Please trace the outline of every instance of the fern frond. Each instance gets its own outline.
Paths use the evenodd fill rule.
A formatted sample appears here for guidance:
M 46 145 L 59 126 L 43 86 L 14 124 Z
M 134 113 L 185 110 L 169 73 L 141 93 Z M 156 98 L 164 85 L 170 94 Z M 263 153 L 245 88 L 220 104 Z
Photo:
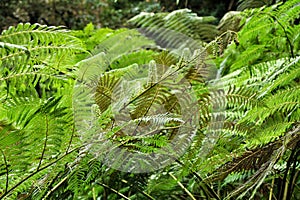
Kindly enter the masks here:
M 295 126 L 294 128 L 287 132 L 285 136 L 276 141 L 270 143 L 262 147 L 259 147 L 255 149 L 250 150 L 237 157 L 233 158 L 233 160 L 225 164 L 219 169 L 219 173 L 213 175 L 207 178 L 207 181 L 210 180 L 224 179 L 228 175 L 233 172 L 238 172 L 244 170 L 258 170 L 262 167 L 264 163 L 269 163 L 269 160 L 272 160 L 272 154 L 276 154 L 276 150 L 280 149 L 284 151 L 288 148 L 293 146 L 300 139 L 297 133 L 299 131 L 299 127 Z M 277 162 L 278 158 L 277 155 L 275 161 Z
M 271 5 L 272 1 L 268 0 L 239 0 L 238 3 L 238 5 L 237 10 L 242 11 L 246 9 L 257 8 L 264 6 L 268 6 Z
M 226 199 L 230 199 L 234 196 L 239 195 L 238 198 L 242 198 L 246 194 L 253 190 L 251 197 L 252 198 L 257 190 L 262 184 L 268 175 L 270 175 L 271 171 L 274 167 L 274 166 L 287 150 L 289 146 L 289 145 L 293 145 L 294 143 L 299 141 L 299 135 L 297 134 L 299 131 L 299 126 L 295 126 L 294 129 L 293 129 L 288 132 L 283 140 L 278 142 L 280 146 L 275 150 L 270 153 L 268 162 L 264 162 L 259 169 L 244 185 L 239 187 L 227 196 Z
M 239 33 L 238 39 L 239 41 L 237 49 L 239 54 L 237 58 L 234 59 L 239 62 L 235 62 L 233 67 L 231 67 L 231 72 L 246 66 L 251 66 L 252 64 L 272 60 L 277 56 L 277 59 L 289 57 L 295 57 L 295 45 L 291 42 L 294 38 L 298 38 L 296 33 L 297 25 L 291 24 L 291 21 L 295 21 L 298 17 L 299 9 L 296 5 L 298 1 L 290 1 L 282 5 L 278 4 L 271 7 L 256 9 L 248 12 L 248 18 L 245 22 L 243 28 Z M 288 11 L 289 18 L 285 16 Z M 277 47 L 270 51 L 273 46 Z M 294 11 L 289 11 L 292 7 Z M 237 55 L 236 51 L 233 55 Z M 228 58 L 233 56 L 231 54 Z M 259 48 L 260 45 L 263 48 Z
M 110 67 L 111 69 L 115 69 L 124 68 L 129 66 L 135 63 L 139 65 L 142 65 L 147 64 L 152 60 L 155 55 L 157 55 L 155 52 L 146 50 L 140 50 L 140 51 L 129 53 L 131 54 L 123 55 L 117 58 L 111 62 Z
M 154 39 L 160 46 L 170 48 L 180 48 L 197 46 L 197 44 L 188 37 L 192 38 L 195 40 L 205 41 L 205 42 L 213 40 L 216 35 L 217 35 L 217 31 L 214 25 L 210 24 L 211 22 L 215 21 L 215 18 L 210 16 L 206 17 L 199 17 L 186 8 L 181 10 L 177 10 L 170 13 L 159 13 L 155 14 L 151 13 L 142 13 L 136 16 L 128 21 L 141 28 L 141 31 L 149 37 Z M 184 47 L 180 47 L 180 46 L 184 44 Z
M 115 97 L 113 97 L 113 93 L 116 87 L 120 84 L 120 80 L 118 78 L 111 76 L 108 75 L 110 74 L 104 74 L 99 80 L 97 86 L 95 98 L 95 100 L 101 112 L 104 112 L 112 103 L 116 101 Z
M 73 53 L 83 50 L 80 41 L 76 38 L 70 35 L 60 27 L 49 27 L 36 24 L 32 25 L 28 24 L 20 24 L 16 27 L 12 27 L 5 31 L 0 36 L 1 47 L 0 80 L 1 94 L 1 113 L 0 118 L 6 120 L 15 126 L 16 130 L 9 132 L 2 130 L 0 137 L 4 137 L 0 146 L 1 150 L 5 146 L 4 154 L 8 160 L 9 172 L 7 175 L 9 178 L 8 186 L 4 186 L 6 190 L 2 191 L 1 198 L 10 196 L 15 199 L 22 192 L 27 191 L 30 196 L 34 189 L 38 187 L 42 190 L 51 181 L 50 177 L 54 177 L 56 173 L 62 169 L 63 164 L 60 160 L 73 152 L 69 149 L 78 142 L 74 137 L 73 116 L 70 108 L 71 104 L 66 98 L 61 96 L 68 95 L 66 91 L 72 87 L 73 83 L 72 79 L 67 79 L 64 75 L 70 78 L 73 63 L 67 59 L 72 59 Z M 1 188 L 5 177 L 1 175 Z M 28 188 L 32 188 L 31 192 Z
M 79 40 L 72 36 L 68 34 L 66 30 L 65 30 L 60 27 L 50 27 L 42 25 L 36 24 L 31 25 L 30 23 L 24 24 L 20 23 L 17 27 L 11 27 L 7 30 L 3 31 L 0 37 L 0 41 L 8 46 L 9 44 L 13 44 L 23 46 L 23 49 L 17 48 L 12 48 L 16 51 L 3 52 L 2 50 L 1 59 L 2 63 L 6 65 L 10 68 L 12 68 L 8 66 L 14 64 L 14 60 L 20 64 L 23 63 L 16 60 L 29 56 L 34 59 L 29 60 L 35 64 L 45 62 L 55 59 L 59 59 L 62 55 L 62 53 L 70 51 L 78 50 L 82 50 L 81 45 Z M 52 56 L 51 52 L 56 52 L 55 56 Z M 24 62 L 25 67 L 27 62 Z
M 248 178 L 253 174 L 252 170 L 243 170 L 240 172 L 233 172 L 227 176 L 224 180 L 224 184 L 223 182 L 222 187 L 224 187 L 228 184 L 233 184 L 237 182 L 240 182 Z
M 217 27 L 221 34 L 229 30 L 237 32 L 239 29 L 240 31 L 241 26 L 240 22 L 242 21 L 243 17 L 242 13 L 238 11 L 229 11 L 223 16 L 219 23 Z
M 143 48 L 144 47 L 150 47 L 154 45 L 153 41 L 141 35 L 138 31 L 134 30 L 125 30 L 121 32 L 116 32 L 110 35 L 98 44 L 95 48 L 92 53 L 95 55 L 95 54 L 103 52 L 107 54 L 109 60 L 113 60 L 112 59 L 120 56 L 126 53 L 132 52 Z
M 64 80 L 60 74 L 68 74 L 70 65 L 63 65 L 66 59 L 66 55 L 83 50 L 80 41 L 74 37 L 67 34 L 67 32 L 59 27 L 49 27 L 36 24 L 32 25 L 28 24 L 19 24 L 16 28 L 12 27 L 1 34 L 0 37 L 1 46 L 0 51 L 1 56 L 0 75 L 1 85 L 6 88 L 8 93 L 13 94 L 27 95 L 31 94 L 47 98 L 45 90 L 49 89 L 50 85 L 54 91 L 59 89 L 62 84 L 64 84 Z M 20 88 L 17 91 L 16 88 Z

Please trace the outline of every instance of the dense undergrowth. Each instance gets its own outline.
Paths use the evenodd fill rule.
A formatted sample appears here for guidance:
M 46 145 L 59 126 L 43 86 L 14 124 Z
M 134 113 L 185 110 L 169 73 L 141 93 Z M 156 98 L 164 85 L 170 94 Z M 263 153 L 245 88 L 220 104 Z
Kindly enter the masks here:
M 300 9 L 299 3 L 295 0 L 271 6 L 248 10 L 240 13 L 238 32 L 231 30 L 219 33 L 211 17 L 199 17 L 186 9 L 169 13 L 141 14 L 128 21 L 137 29 L 97 29 L 91 24 L 78 31 L 70 31 L 60 27 L 51 27 L 34 24 L 21 24 L 3 31 L 0 37 L 0 179 L 0 199 L 247 199 L 300 199 L 299 177 L 300 137 L 299 81 L 300 49 L 299 19 Z

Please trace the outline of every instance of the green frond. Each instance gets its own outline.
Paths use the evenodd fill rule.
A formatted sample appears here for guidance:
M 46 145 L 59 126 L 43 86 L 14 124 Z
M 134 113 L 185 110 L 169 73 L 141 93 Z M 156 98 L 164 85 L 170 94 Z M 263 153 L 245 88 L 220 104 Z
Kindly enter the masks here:
M 233 197 L 238 195 L 238 199 L 242 198 L 248 193 L 252 190 L 250 199 L 251 198 L 253 198 L 256 192 L 262 184 L 266 177 L 271 174 L 273 168 L 276 163 L 284 154 L 287 150 L 288 146 L 293 144 L 296 140 L 296 144 L 299 140 L 299 135 L 293 135 L 299 131 L 299 127 L 295 126 L 295 128 L 287 132 L 286 136 L 281 140 L 279 140 L 275 142 L 270 145 L 266 146 L 266 148 L 269 148 L 274 145 L 278 147 L 277 148 L 273 150 L 267 152 L 265 156 L 268 160 L 269 161 L 258 164 L 258 169 L 244 184 L 239 187 L 238 187 L 227 196 L 226 199 L 229 199 Z M 258 158 L 258 163 L 261 159 L 261 156 L 259 160 Z
M 237 10 L 242 11 L 246 9 L 257 8 L 264 6 L 268 6 L 272 4 L 272 1 L 268 0 L 239 0 L 238 3 L 238 5 Z
M 236 108 L 240 109 L 245 108 L 250 109 L 256 105 L 258 103 L 256 99 L 255 100 L 256 92 L 253 90 L 245 87 L 241 87 L 239 88 L 232 86 L 234 87 L 229 86 L 229 87 L 223 90 L 218 90 L 213 93 L 212 97 L 212 101 L 214 106 L 220 108 Z
M 111 62 L 110 67 L 111 69 L 115 69 L 124 68 L 129 66 L 135 63 L 136 64 L 141 65 L 148 64 L 153 58 L 153 57 L 158 54 L 150 50 L 143 50 L 135 52 L 134 52 L 118 57 L 114 60 Z
M 252 65 L 276 59 L 291 57 L 295 58 L 299 50 L 297 42 L 294 43 L 291 41 L 299 39 L 297 30 L 298 25 L 292 23 L 298 18 L 299 10 L 298 5 L 296 7 L 297 1 L 290 1 L 282 5 L 275 5 L 271 7 L 256 9 L 247 12 L 248 16 L 244 23 L 243 27 L 238 35 L 238 40 L 239 42 L 235 52 L 229 52 L 225 65 L 229 67 L 231 72 L 247 66 L 250 68 Z M 276 47 L 271 51 L 269 50 L 273 47 Z M 289 14 L 289 18 L 285 16 Z M 232 64 L 232 57 L 234 61 Z M 294 11 L 290 11 L 291 8 Z
M 28 24 L 20 24 L 15 28 L 13 27 L 1 33 L 0 38 L 1 45 L 0 52 L 1 56 L 0 69 L 0 73 L 1 86 L 6 89 L 8 94 L 19 94 L 26 95 L 31 94 L 46 98 L 50 96 L 45 96 L 47 90 L 53 89 L 53 91 L 59 91 L 61 86 L 66 83 L 61 74 L 69 75 L 69 71 L 72 70 L 71 64 L 68 65 L 64 65 L 65 61 L 72 57 L 67 58 L 67 54 L 71 54 L 82 50 L 80 41 L 74 37 L 69 35 L 65 30 L 58 27 L 49 27 L 36 24 L 32 25 Z
M 168 66 L 176 65 L 177 61 L 178 63 L 178 58 L 174 55 L 167 51 L 163 51 L 157 55 L 153 56 L 153 58 L 157 64 L 164 66 L 170 67 Z
M 296 57 L 295 59 L 291 59 L 279 65 L 273 65 L 272 69 L 270 66 L 269 70 L 269 74 L 263 78 L 262 82 L 264 87 L 262 87 L 261 94 L 259 95 L 260 97 L 266 94 L 272 92 L 276 92 L 273 90 L 287 88 L 290 86 L 295 86 L 297 85 L 296 81 L 299 76 L 300 76 L 298 68 L 299 68 L 299 59 L 300 57 Z
M 119 31 L 118 31 L 110 35 L 100 42 L 91 53 L 95 54 L 103 52 L 105 53 L 109 56 L 109 60 L 120 56 L 126 53 L 127 53 L 141 49 L 144 47 L 150 47 L 154 45 L 153 41 L 143 36 L 136 30 L 125 30 L 121 32 Z
M 226 187 L 226 185 L 230 184 L 234 184 L 234 183 L 243 181 L 248 178 L 253 174 L 252 170 L 243 170 L 240 172 L 233 172 L 227 176 L 224 180 L 224 184 L 223 182 L 222 187 Z
M 108 74 L 105 74 L 101 77 L 100 77 L 98 82 L 96 91 L 95 100 L 101 112 L 104 112 L 113 102 L 117 101 L 113 95 L 115 88 L 117 88 L 120 83 L 120 79 L 117 78 Z
M 5 148 L 10 146 L 18 142 L 22 137 L 22 132 L 14 127 L 11 123 L 10 125 L 7 121 L 1 121 L 0 124 L 0 133 L 1 131 L 0 138 L 1 139 L 0 146 L 2 147 L 1 150 L 2 152 L 2 148 L 5 149 Z
M 217 173 L 218 174 L 214 174 L 207 178 L 207 182 L 209 180 L 214 180 L 223 179 L 233 172 L 241 172 L 244 170 L 252 170 L 252 169 L 256 170 L 260 168 L 263 163 L 266 163 L 267 160 L 270 159 L 270 154 L 279 147 L 280 144 L 276 143 L 269 144 L 262 148 L 258 148 L 244 152 L 240 156 L 231 158 L 233 160 L 227 163 L 226 164 L 225 162 L 223 166 L 220 166 L 220 168 Z
M 126 68 L 135 64 L 142 65 L 147 63 L 153 58 L 151 58 L 155 53 L 152 51 L 143 50 L 143 48 L 154 46 L 153 42 L 145 37 L 135 30 L 122 29 L 122 30 L 111 32 L 110 30 L 109 34 L 105 34 L 101 32 L 95 35 L 101 34 L 102 38 L 97 45 L 92 51 L 92 55 L 85 59 L 77 63 L 78 70 L 77 75 L 80 81 L 86 81 L 90 82 L 100 77 L 103 72 L 111 70 L 114 71 L 114 69 Z M 122 71 L 127 71 L 123 69 L 123 70 L 115 70 L 122 74 Z
M 22 63 L 20 59 L 26 60 L 26 57 L 35 58 L 30 60 L 35 64 L 42 63 L 46 63 L 54 59 L 58 60 L 62 55 L 65 52 L 77 50 L 82 50 L 81 46 L 80 41 L 76 38 L 66 33 L 68 32 L 60 27 L 50 27 L 43 25 L 35 24 L 31 25 L 30 23 L 24 24 L 20 23 L 17 27 L 11 27 L 7 30 L 3 31 L 0 37 L 0 41 L 5 44 L 5 47 L 10 47 L 10 51 L 6 51 L 2 48 L 1 57 L 2 64 L 8 65 L 6 66 L 10 68 L 9 65 L 15 62 Z M 24 48 L 16 48 L 18 44 Z M 53 55 L 55 51 L 55 57 Z M 16 46 L 12 46 L 12 44 Z
M 293 191 L 293 185 L 298 182 L 297 176 L 300 138 L 299 133 L 300 108 L 299 95 L 299 27 L 298 23 L 300 10 L 298 0 L 293 0 L 270 7 L 266 6 L 237 13 L 231 20 L 236 23 L 229 27 L 221 22 L 218 28 L 222 33 L 217 37 L 218 31 L 213 17 L 199 17 L 186 8 L 168 13 L 142 13 L 130 20 L 139 30 L 121 29 L 117 30 L 105 29 L 96 30 L 91 23 L 84 30 L 69 32 L 62 27 L 22 24 L 4 31 L 0 37 L 0 198 L 17 199 L 25 198 L 32 199 L 188 199 L 257 199 L 259 195 L 280 193 L 285 194 L 298 192 L 298 187 Z M 241 8 L 260 6 L 257 0 L 238 1 Z M 271 2 L 259 2 L 266 5 Z
M 142 13 L 129 20 L 129 22 L 137 26 L 140 30 L 143 33 L 154 39 L 159 45 L 163 47 L 174 48 L 182 48 L 181 45 L 185 43 L 185 47 L 193 47 L 197 46 L 197 42 L 193 41 L 194 40 L 203 41 L 207 42 L 213 40 L 217 33 L 216 27 L 210 23 L 215 22 L 215 18 L 210 16 L 204 17 L 199 17 L 194 13 L 187 9 L 183 9 L 181 10 L 177 10 L 170 13 Z M 201 42 L 199 42 L 199 43 L 201 46 Z M 193 40 L 189 39 L 192 38 Z
M 217 27 L 221 34 L 229 30 L 234 31 L 236 32 L 240 30 L 241 26 L 241 22 L 244 17 L 243 18 L 243 13 L 242 13 L 239 11 L 229 11 L 223 16 L 219 23 Z
M 1 104 L 0 108 L 1 112 L 0 118 L 5 120 L 14 126 L 14 130 L 5 128 L 1 130 L 1 142 L 1 147 L 3 154 L 7 160 L 6 163 L 1 160 L 1 166 L 5 165 L 7 170 L 6 176 L 1 176 L 0 179 L 1 188 L 6 188 L 1 191 L 3 197 L 8 196 L 15 199 L 25 191 L 27 196 L 32 195 L 33 190 L 29 193 L 28 188 L 36 188 L 45 189 L 44 186 L 48 184 L 64 164 L 60 161 L 63 157 L 67 158 L 68 152 L 78 140 L 74 138 L 73 116 L 70 107 L 70 102 L 62 95 L 67 95 L 66 90 L 70 89 L 73 85 L 71 70 L 73 70 L 72 56 L 76 52 L 82 51 L 81 42 L 76 38 L 68 34 L 68 32 L 60 27 L 49 27 L 36 24 L 32 25 L 28 24 L 20 24 L 16 27 L 11 27 L 0 35 L 1 48 L 0 49 L 1 56 L 0 69 Z M 6 185 L 5 179 L 9 180 Z
M 294 24 L 295 18 L 297 19 L 297 15 L 298 17 L 300 13 L 299 2 L 296 0 L 292 0 L 288 2 L 283 3 L 285 4 L 280 5 L 280 9 L 279 9 L 277 14 L 282 18 L 282 20 L 291 24 Z
M 6 146 L 5 150 L 3 150 L 9 162 L 9 176 L 10 180 L 8 189 L 11 189 L 14 185 L 23 180 L 33 172 L 38 170 L 56 159 L 66 151 L 69 144 L 72 132 L 68 132 L 63 130 L 70 128 L 70 119 L 66 115 L 66 109 L 58 105 L 59 99 L 49 99 L 48 101 L 37 104 L 37 102 L 33 100 L 20 100 L 9 103 L 11 104 L 7 107 L 9 120 L 17 124 L 20 129 L 19 131 L 13 131 L 8 134 L 12 134 L 12 138 L 6 136 L 7 133 L 2 132 L 7 141 L 1 147 Z M 46 172 L 37 174 L 35 178 L 46 178 L 47 176 Z M 23 112 L 18 114 L 13 112 L 19 110 L 23 110 Z M 14 190 L 15 195 L 19 190 Z M 40 128 L 36 128 L 38 123 Z M 58 162 L 56 168 L 60 165 Z M 21 166 L 22 171 L 19 170 Z M 26 188 L 28 185 L 23 187 Z

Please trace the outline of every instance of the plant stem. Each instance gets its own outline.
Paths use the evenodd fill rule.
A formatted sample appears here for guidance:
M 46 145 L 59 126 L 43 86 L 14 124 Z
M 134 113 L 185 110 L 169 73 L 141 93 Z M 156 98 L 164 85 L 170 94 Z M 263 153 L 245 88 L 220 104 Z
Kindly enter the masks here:
M 189 190 L 185 187 L 184 186 L 174 175 L 169 172 L 168 174 L 172 177 L 183 190 L 190 196 L 192 200 L 196 200 L 196 198 L 191 194 Z

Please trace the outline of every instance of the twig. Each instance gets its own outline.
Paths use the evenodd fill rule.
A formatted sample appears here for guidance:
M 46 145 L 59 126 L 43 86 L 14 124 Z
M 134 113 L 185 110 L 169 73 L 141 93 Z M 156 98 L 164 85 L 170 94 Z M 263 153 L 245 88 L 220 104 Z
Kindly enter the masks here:
M 45 134 L 46 136 L 43 148 L 41 157 L 38 165 L 37 170 L 38 171 L 42 163 L 42 159 L 43 160 L 46 149 L 48 138 L 49 124 L 47 115 L 45 116 L 46 118 L 46 132 Z
M 67 180 L 68 176 L 65 177 L 57 184 L 50 190 L 49 191 L 42 199 L 43 200 L 47 199 L 47 197 L 59 187 L 63 182 Z
M 169 172 L 168 174 L 172 177 L 183 190 L 190 196 L 192 200 L 196 200 L 196 198 L 192 195 L 188 189 L 184 187 L 184 186 L 174 175 Z
M 151 200 L 155 200 L 155 198 L 154 198 L 147 193 L 143 191 L 138 188 L 135 188 L 140 192 L 146 197 Z M 121 180 L 122 182 L 127 184 L 129 183 L 125 180 Z M 130 184 L 130 187 L 134 186 L 132 185 L 134 184 Z
M 220 198 L 215 191 L 206 184 L 206 183 L 201 177 L 195 170 L 191 169 L 192 173 L 201 183 L 200 182 L 200 187 L 202 188 L 204 192 L 207 197 L 207 198 L 211 198 L 212 197 L 218 200 L 220 200 Z M 184 166 L 184 163 L 183 163 L 179 160 L 177 158 L 176 162 L 183 166 Z
M 131 200 L 130 199 L 121 193 L 114 189 L 105 184 L 100 182 L 95 182 L 98 184 L 110 190 L 121 197 L 127 200 Z
M 8 178 L 9 174 L 8 166 L 7 162 L 6 157 L 2 149 L 0 149 L 1 153 L 2 153 L 5 165 L 6 175 L 6 181 L 4 193 L 6 193 L 8 189 L 8 180 L 9 176 Z

